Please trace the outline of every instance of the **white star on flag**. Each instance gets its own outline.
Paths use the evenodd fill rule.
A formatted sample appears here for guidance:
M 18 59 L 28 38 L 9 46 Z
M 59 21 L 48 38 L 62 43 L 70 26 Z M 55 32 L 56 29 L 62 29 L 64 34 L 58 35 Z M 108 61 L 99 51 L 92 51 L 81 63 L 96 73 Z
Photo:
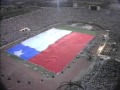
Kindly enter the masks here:
M 22 53 L 22 49 L 18 51 L 13 52 L 15 53 L 13 54 L 19 57 L 23 54 L 25 53 Z

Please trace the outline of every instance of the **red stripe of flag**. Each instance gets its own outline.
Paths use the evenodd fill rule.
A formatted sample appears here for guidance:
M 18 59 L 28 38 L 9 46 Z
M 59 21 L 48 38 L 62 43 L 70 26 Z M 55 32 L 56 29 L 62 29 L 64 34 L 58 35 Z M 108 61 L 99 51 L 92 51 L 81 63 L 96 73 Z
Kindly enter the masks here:
M 84 49 L 88 42 L 94 38 L 94 37 L 95 36 L 86 34 L 74 32 L 62 38 L 53 44 L 48 47 L 47 49 L 31 59 L 29 61 L 33 63 L 41 66 L 49 70 L 49 71 L 53 71 L 53 72 L 57 73 L 63 70 L 73 59 L 80 51 Z

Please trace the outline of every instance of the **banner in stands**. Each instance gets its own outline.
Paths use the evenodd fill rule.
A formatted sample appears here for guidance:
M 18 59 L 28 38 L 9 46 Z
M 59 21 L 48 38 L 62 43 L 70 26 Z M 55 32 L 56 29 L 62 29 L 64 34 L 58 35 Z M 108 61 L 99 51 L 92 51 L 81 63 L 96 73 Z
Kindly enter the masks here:
M 63 70 L 73 59 L 80 51 L 82 51 L 89 42 L 90 41 L 94 38 L 94 35 L 86 34 L 85 33 L 73 32 L 68 30 L 64 30 L 53 28 L 49 30 L 35 36 L 24 41 L 19 44 L 18 44 L 7 50 L 7 52 L 21 58 L 21 59 L 26 60 L 33 63 L 34 64 L 38 64 L 36 65 L 41 66 L 45 68 L 50 71 L 57 73 Z

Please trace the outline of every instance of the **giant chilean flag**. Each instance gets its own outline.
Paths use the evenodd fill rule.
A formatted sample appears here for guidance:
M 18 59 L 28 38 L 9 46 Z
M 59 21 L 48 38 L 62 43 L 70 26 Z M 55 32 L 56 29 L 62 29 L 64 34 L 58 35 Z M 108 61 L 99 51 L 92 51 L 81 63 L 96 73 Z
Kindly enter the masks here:
M 89 34 L 82 33 L 69 31 L 70 30 L 64 30 L 53 28 L 49 30 L 35 36 L 24 41 L 19 44 L 18 44 L 7 50 L 7 52 L 16 56 L 24 60 L 26 60 L 33 63 L 34 64 L 38 64 L 36 65 L 41 66 L 45 68 L 50 71 L 57 73 L 64 69 L 73 59 L 88 43 L 90 41 L 94 38 L 94 36 Z

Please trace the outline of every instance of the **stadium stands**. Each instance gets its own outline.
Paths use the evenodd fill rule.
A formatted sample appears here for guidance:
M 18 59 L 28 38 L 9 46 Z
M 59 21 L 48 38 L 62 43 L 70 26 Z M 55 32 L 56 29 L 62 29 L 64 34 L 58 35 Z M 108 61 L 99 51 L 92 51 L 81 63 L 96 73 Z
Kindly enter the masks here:
M 0 25 L 1 31 L 1 46 L 7 45 L 8 44 L 16 40 L 26 37 L 27 34 L 29 37 L 34 35 L 35 34 L 42 32 L 44 28 L 49 28 L 50 25 L 66 23 L 73 22 L 85 22 L 93 24 L 99 25 L 105 29 L 110 31 L 111 34 L 115 32 L 118 32 L 119 34 L 120 30 L 120 12 L 114 11 L 107 9 L 102 9 L 99 11 L 94 11 L 90 10 L 87 8 L 76 8 L 78 9 L 67 7 L 61 7 L 59 11 L 57 8 L 50 8 L 44 7 L 46 8 L 42 8 L 39 10 L 35 11 L 22 15 L 21 15 L 14 17 L 1 21 L 1 27 Z M 82 83 L 81 85 L 86 89 L 84 90 L 114 90 L 118 84 L 118 81 L 116 80 L 120 79 L 120 62 L 118 62 L 113 59 L 106 61 L 97 60 L 96 64 L 92 70 L 91 73 L 89 73 L 82 79 L 78 81 Z M 30 29 L 30 32 L 20 32 L 21 29 L 26 28 L 26 27 Z M 24 88 L 26 89 L 20 89 L 22 90 L 33 90 L 28 87 L 28 89 Z M 116 57 L 119 57 L 120 53 L 118 50 L 119 54 L 118 52 Z M 49 89 L 45 87 L 44 90 L 48 90 Z M 16 88 L 12 89 L 10 90 L 15 90 Z M 49 90 L 53 90 L 51 87 Z M 110 35 L 113 37 L 115 37 L 114 36 Z M 113 34 L 115 35 L 117 33 Z M 18 87 L 17 89 L 19 90 Z M 38 87 L 37 85 L 36 87 Z M 18 82 L 19 84 L 19 81 Z
M 118 12 L 108 10 L 94 11 L 89 10 L 85 8 L 73 9 L 75 8 L 61 8 L 59 12 L 56 8 L 43 8 L 37 11 L 34 11 L 34 12 L 18 16 L 5 20 L 1 22 L 1 31 L 2 29 L 1 35 L 4 40 L 3 42 L 5 41 L 9 43 L 24 36 L 24 33 L 19 32 L 20 29 L 27 27 L 31 29 L 31 32 L 35 30 L 39 30 L 43 28 L 45 28 L 50 25 L 60 23 L 71 21 L 80 22 L 88 22 L 97 24 L 105 28 L 106 29 L 115 30 L 117 26 L 117 22 L 118 24 L 120 20 L 117 18 L 120 18 L 120 16 Z M 15 38 L 9 38 L 13 36 Z M 119 25 L 118 28 L 119 30 Z M 13 35 L 18 35 L 16 36 Z M 113 27 L 114 26 L 116 27 Z M 3 44 L 4 46 L 4 43 Z

